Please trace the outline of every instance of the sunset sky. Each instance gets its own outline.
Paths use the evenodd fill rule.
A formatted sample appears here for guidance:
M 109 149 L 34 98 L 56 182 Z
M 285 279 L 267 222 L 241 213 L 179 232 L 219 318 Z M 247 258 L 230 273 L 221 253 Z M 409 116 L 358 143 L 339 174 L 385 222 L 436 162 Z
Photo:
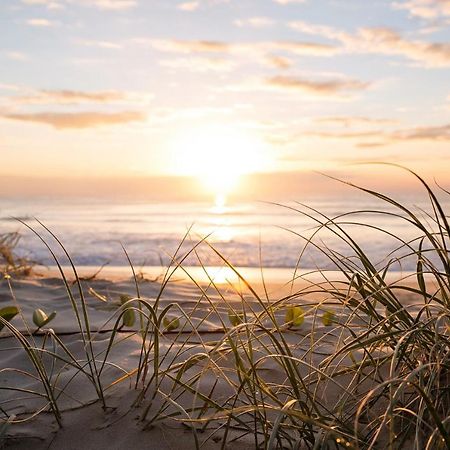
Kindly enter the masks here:
M 156 0 L 9 0 L 0 2 L 0 135 L 1 175 L 45 178 L 100 177 L 139 177 L 173 175 L 198 175 L 215 190 L 228 189 L 226 173 L 232 178 L 249 172 L 349 171 L 349 164 L 364 161 L 386 161 L 399 163 L 438 177 L 450 170 L 450 0 L 204 0 L 192 1 Z

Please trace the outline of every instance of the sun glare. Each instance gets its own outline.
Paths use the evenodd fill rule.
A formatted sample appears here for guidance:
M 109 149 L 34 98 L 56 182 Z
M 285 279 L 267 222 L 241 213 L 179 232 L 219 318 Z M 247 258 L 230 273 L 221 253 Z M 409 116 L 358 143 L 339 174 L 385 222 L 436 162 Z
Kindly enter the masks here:
M 268 164 L 268 154 L 267 147 L 258 136 L 230 127 L 204 127 L 179 134 L 174 142 L 173 149 L 174 168 L 178 174 L 198 177 L 205 188 L 213 194 L 216 200 L 216 207 L 224 206 L 227 195 L 237 188 L 238 181 L 241 175 L 264 170 Z

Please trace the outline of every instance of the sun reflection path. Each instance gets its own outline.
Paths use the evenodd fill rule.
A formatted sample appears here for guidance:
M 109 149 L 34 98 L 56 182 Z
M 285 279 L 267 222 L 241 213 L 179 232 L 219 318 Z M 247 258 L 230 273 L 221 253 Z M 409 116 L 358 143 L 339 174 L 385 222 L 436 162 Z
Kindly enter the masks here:
M 234 271 L 229 267 L 218 267 L 210 266 L 204 268 L 212 281 L 217 284 L 231 284 L 235 285 L 235 284 L 239 283 L 239 278 L 235 271 Z
M 214 205 L 212 209 L 212 212 L 216 214 L 222 214 L 226 212 L 227 196 L 223 193 L 219 193 L 215 195 Z
M 210 215 L 207 222 L 213 227 L 210 231 L 212 233 L 211 237 L 213 242 L 229 242 L 236 236 L 236 231 L 232 225 L 230 217 L 226 215 L 232 209 L 226 204 L 227 199 L 225 194 L 216 194 L 214 205 L 209 209 Z

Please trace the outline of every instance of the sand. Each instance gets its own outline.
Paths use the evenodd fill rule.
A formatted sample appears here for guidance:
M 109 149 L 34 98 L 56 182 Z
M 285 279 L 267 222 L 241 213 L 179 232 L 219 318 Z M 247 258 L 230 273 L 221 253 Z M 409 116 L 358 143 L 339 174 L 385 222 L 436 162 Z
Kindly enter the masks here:
M 40 381 L 23 373 L 36 374 L 28 356 L 8 330 L 0 331 L 1 372 L 0 377 L 0 405 L 3 410 L 2 417 L 14 415 L 16 422 L 7 429 L 2 441 L 5 448 L 28 449 L 168 449 L 195 448 L 195 438 L 203 449 L 218 449 L 222 447 L 223 429 L 217 429 L 217 422 L 211 422 L 205 430 L 200 430 L 202 424 L 195 424 L 198 430 L 195 437 L 189 423 L 183 423 L 184 413 L 169 402 L 166 413 L 177 413 L 177 417 L 161 417 L 148 427 L 148 422 L 164 402 L 164 395 L 170 396 L 186 410 L 199 400 L 186 393 L 177 399 L 168 378 L 159 387 L 160 391 L 153 396 L 151 387 L 138 408 L 134 404 L 141 390 L 135 390 L 133 376 L 106 389 L 106 408 L 104 410 L 91 383 L 74 368 L 59 363 L 53 367 L 49 356 L 45 361 L 48 371 L 57 377 L 58 405 L 62 413 L 62 427 L 58 425 L 53 414 L 49 411 L 43 398 L 14 388 L 43 392 Z M 212 349 L 226 331 L 221 320 L 231 329 L 227 313 L 231 308 L 242 309 L 242 297 L 246 302 L 246 310 L 258 313 L 262 307 L 242 282 L 231 286 L 225 282 L 221 283 L 217 292 L 203 280 L 200 287 L 181 274 L 167 284 L 160 302 L 161 309 L 171 304 L 178 304 L 191 319 L 190 325 L 181 317 L 182 334 L 175 330 L 161 336 L 160 353 L 167 356 L 161 366 L 164 370 L 170 362 L 177 363 L 185 361 L 188 356 Z M 25 326 L 21 317 L 16 316 L 11 323 L 25 334 L 36 329 L 31 320 L 34 308 L 41 308 L 47 312 L 57 311 L 56 318 L 44 328 L 52 328 L 77 359 L 83 360 L 84 349 L 73 311 L 61 278 L 53 271 L 26 278 L 9 280 L 1 279 L 0 284 L 0 307 L 17 303 L 30 327 Z M 100 274 L 96 279 L 81 281 L 86 295 L 95 351 L 100 362 L 109 342 L 122 295 L 136 296 L 134 281 L 124 272 Z M 311 364 L 318 364 L 330 353 L 334 351 L 341 336 L 330 332 L 330 328 L 307 317 L 300 330 L 295 332 L 286 329 L 286 337 L 291 343 L 296 355 Z M 139 363 L 141 340 L 136 326 L 122 329 L 108 358 L 109 363 L 102 375 L 103 386 L 109 386 L 126 373 L 134 370 Z M 293 287 L 288 282 L 292 274 L 285 271 L 283 276 L 279 273 L 263 285 L 257 273 L 253 273 L 252 286 L 269 304 L 300 288 L 298 284 Z M 232 389 L 217 371 L 210 370 L 205 373 L 197 387 L 199 391 L 207 393 L 213 388 L 218 401 L 232 394 Z M 161 278 L 156 279 L 152 273 L 148 279 L 139 283 L 140 295 L 153 305 L 161 287 Z M 232 430 L 226 448 L 243 449 L 255 447 L 254 438 L 248 435 L 234 441 L 230 438 L 241 436 L 241 431 Z M 269 360 L 260 366 L 269 382 L 281 382 L 284 376 L 277 365 Z M 325 381 L 318 391 L 331 404 L 339 399 L 339 388 Z M 43 345 L 43 332 L 28 337 L 38 347 Z M 221 367 L 233 367 L 230 355 L 225 354 L 220 359 Z M 210 301 L 203 300 L 201 289 L 207 290 Z M 53 348 L 47 341 L 46 348 L 61 354 L 61 349 Z M 106 303 L 99 300 L 94 293 L 107 297 Z M 316 343 L 311 352 L 311 329 Z M 143 413 L 150 403 L 149 413 L 143 422 Z M 170 311 L 173 317 L 180 315 L 175 307 Z M 306 365 L 302 369 L 306 377 L 309 373 Z M 71 288 L 78 299 L 76 286 Z M 42 412 L 35 417 L 30 417 L 43 408 Z M 304 298 L 305 306 L 312 300 Z M 412 301 L 405 296 L 405 302 Z

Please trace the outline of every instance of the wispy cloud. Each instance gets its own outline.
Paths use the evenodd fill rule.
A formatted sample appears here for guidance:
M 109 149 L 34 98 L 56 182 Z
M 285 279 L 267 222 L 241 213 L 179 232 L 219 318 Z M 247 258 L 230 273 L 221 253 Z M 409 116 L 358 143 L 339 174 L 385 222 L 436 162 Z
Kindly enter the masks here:
M 314 120 L 316 123 L 328 125 L 349 127 L 362 126 L 392 125 L 398 123 L 397 120 L 382 118 L 376 118 L 361 116 L 326 116 L 324 117 L 319 117 Z
M 231 43 L 223 41 L 201 40 L 154 39 L 142 38 L 134 38 L 129 42 L 139 45 L 148 46 L 160 52 L 171 53 L 232 53 L 245 55 L 246 58 L 257 56 L 265 55 L 269 52 L 282 51 L 298 55 L 323 56 L 330 56 L 337 53 L 338 49 L 336 45 L 312 42 L 294 41 L 271 41 L 249 42 Z
M 140 104 L 148 102 L 152 97 L 152 93 L 117 91 L 86 91 L 64 90 L 28 90 L 28 92 L 19 96 L 13 96 L 8 98 L 13 105 L 71 105 L 90 104 L 94 103 L 99 104 L 121 103 Z M 22 92 L 27 90 L 22 88 Z
M 179 10 L 191 12 L 197 10 L 200 6 L 200 2 L 198 1 L 186 1 L 188 2 L 184 2 L 177 5 L 177 7 Z
M 237 19 L 233 21 L 233 24 L 239 27 L 265 28 L 273 26 L 276 22 L 272 19 L 268 17 L 258 16 L 254 16 L 256 17 L 252 17 L 244 19 Z
M 385 128 L 358 130 L 341 131 L 337 130 L 303 130 L 301 136 L 309 136 L 324 139 L 356 140 L 359 147 L 376 147 L 404 142 L 423 141 L 445 142 L 450 141 L 450 124 L 433 126 L 418 126 L 406 128 L 395 129 L 389 131 Z
M 14 97 L 14 100 L 21 103 L 34 104 L 64 104 L 95 103 L 107 103 L 125 99 L 125 94 L 118 91 L 111 91 L 89 92 L 66 90 L 42 90 L 27 96 Z
M 22 3 L 29 5 L 35 5 L 44 6 L 48 9 L 53 10 L 59 9 L 63 9 L 65 7 L 60 3 L 62 2 L 58 2 L 51 0 L 22 0 Z
M 170 53 L 222 53 L 230 51 L 230 45 L 221 41 L 197 40 L 191 40 L 159 39 L 136 38 L 131 41 L 137 44 L 148 45 L 158 51 Z
M 14 84 L 4 83 L 0 83 L 0 90 L 12 91 L 16 91 L 20 90 L 20 86 Z
M 19 61 L 25 61 L 29 59 L 28 55 L 22 52 L 16 51 L 5 51 L 4 54 L 8 59 Z
M 361 80 L 348 78 L 337 74 L 335 77 L 326 77 L 322 74 L 318 74 L 313 76 L 295 76 L 281 75 L 263 78 L 255 77 L 249 77 L 236 83 L 231 83 L 222 87 L 221 90 L 226 90 L 238 92 L 257 92 L 276 93 L 286 96 L 285 99 L 300 100 L 298 99 L 331 102 L 329 101 L 346 102 L 357 99 L 357 94 L 370 88 L 373 84 Z
M 71 113 L 49 112 L 26 113 L 4 114 L 0 116 L 1 118 L 20 121 L 50 125 L 57 129 L 76 129 L 89 128 L 101 126 L 125 124 L 126 123 L 146 120 L 146 114 L 136 111 L 124 111 L 122 112 L 109 113 L 99 112 L 75 112 Z
M 135 0 L 65 0 L 73 4 L 88 6 L 95 7 L 102 10 L 114 10 L 119 11 L 129 9 L 137 6 L 139 3 Z
M 391 55 L 402 56 L 415 62 L 427 67 L 441 67 L 450 66 L 450 43 L 429 42 L 420 40 L 412 40 L 404 38 L 397 32 L 389 28 L 360 28 L 355 33 L 351 33 L 328 26 L 317 25 L 299 21 L 289 23 L 290 28 L 306 34 L 321 36 L 340 42 L 342 46 L 340 51 L 351 53 L 376 53 L 386 55 Z
M 396 140 L 421 140 L 444 141 L 450 141 L 450 124 L 444 124 L 446 125 L 420 127 L 410 128 L 411 129 L 398 130 L 391 135 L 392 138 Z
M 349 91 L 358 91 L 367 89 L 370 85 L 370 83 L 352 79 L 317 80 L 287 76 L 277 76 L 266 79 L 266 82 L 269 86 L 282 89 L 300 91 L 320 95 L 326 95 L 339 93 Z
M 27 25 L 34 27 L 39 27 L 44 28 L 51 27 L 55 27 L 60 25 L 60 23 L 56 21 L 52 21 L 44 18 L 31 18 L 33 19 L 28 19 L 26 22 Z
M 280 69 L 287 69 L 293 66 L 293 61 L 290 59 L 286 57 L 277 55 L 272 55 L 268 54 L 266 58 L 267 65 Z
M 77 39 L 75 42 L 78 44 L 88 47 L 94 47 L 101 48 L 105 49 L 118 50 L 123 48 L 123 45 L 120 43 L 110 41 L 100 40 L 93 40 Z
M 442 17 L 446 17 L 450 16 L 450 0 L 407 0 L 409 1 L 393 2 L 392 6 L 396 9 L 407 10 L 411 16 L 419 17 L 423 19 L 436 19 Z
M 187 1 L 182 1 L 175 5 L 176 9 L 186 12 L 193 12 L 199 10 L 200 8 L 211 7 L 225 3 L 229 3 L 232 0 L 185 0 Z

